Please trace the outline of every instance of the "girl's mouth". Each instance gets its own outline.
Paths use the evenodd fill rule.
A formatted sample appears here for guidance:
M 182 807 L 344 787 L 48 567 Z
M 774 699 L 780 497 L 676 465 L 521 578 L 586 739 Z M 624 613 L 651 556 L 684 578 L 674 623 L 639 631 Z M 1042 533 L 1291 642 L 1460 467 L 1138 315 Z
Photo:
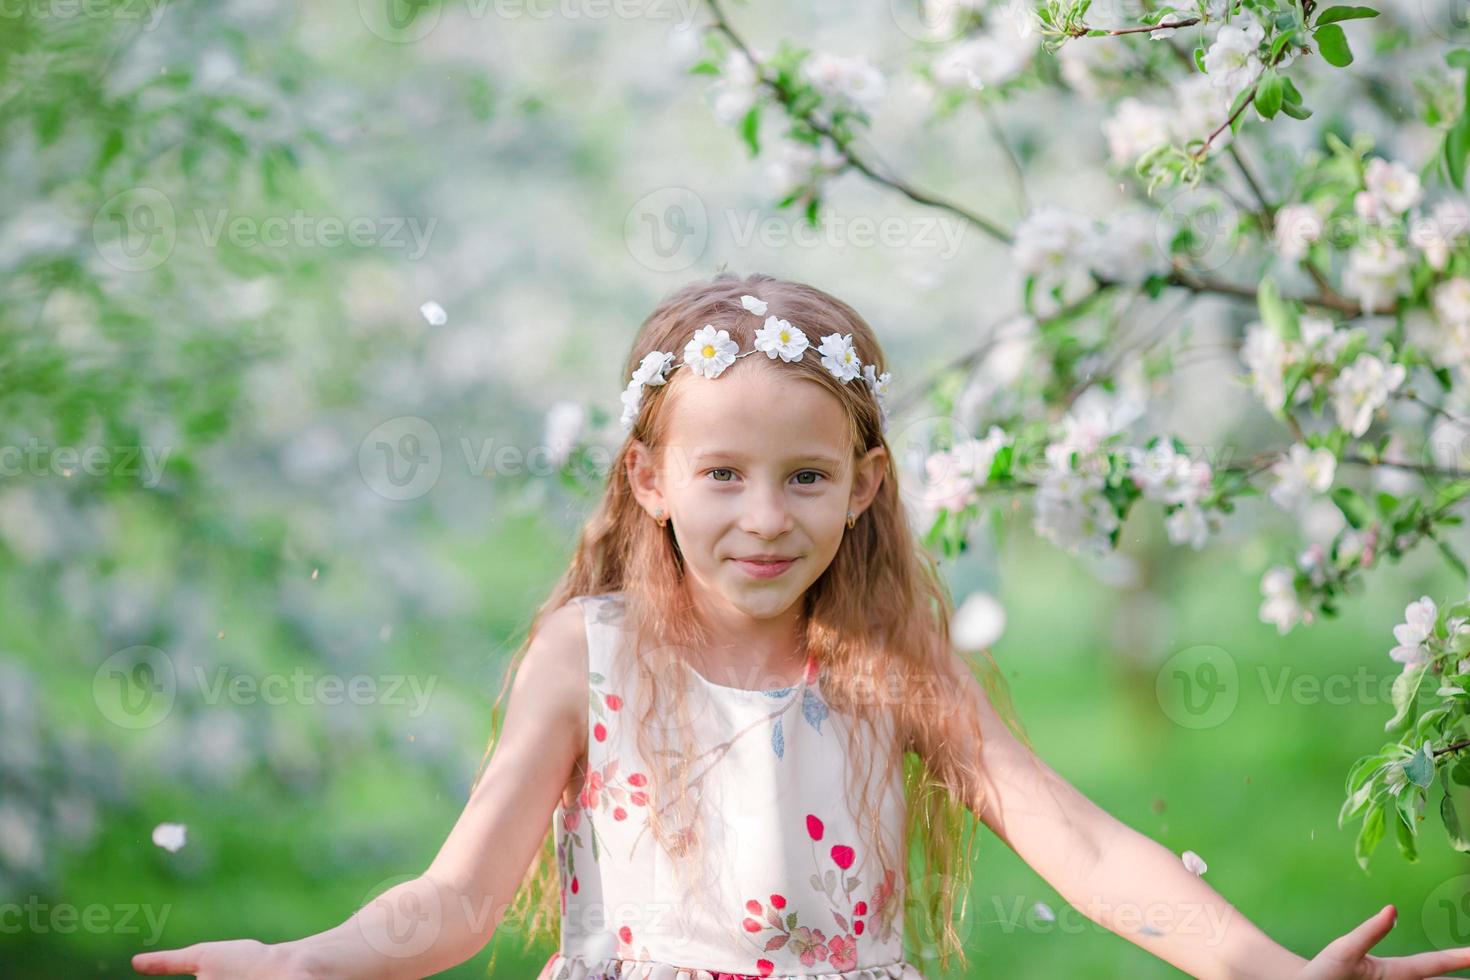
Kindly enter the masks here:
M 742 559 L 734 559 L 737 565 L 748 574 L 757 578 L 772 578 L 783 574 L 797 560 L 796 558 L 778 561 L 765 561 Z

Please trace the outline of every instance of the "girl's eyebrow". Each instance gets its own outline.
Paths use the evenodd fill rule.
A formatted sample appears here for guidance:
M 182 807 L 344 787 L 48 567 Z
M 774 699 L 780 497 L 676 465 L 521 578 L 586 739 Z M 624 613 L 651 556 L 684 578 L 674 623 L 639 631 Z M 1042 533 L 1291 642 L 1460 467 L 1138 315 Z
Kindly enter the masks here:
M 695 458 L 696 463 L 711 459 L 726 459 L 738 462 L 746 462 L 751 458 L 740 452 L 723 450 L 706 450 L 696 453 Z M 832 467 L 840 466 L 840 461 L 832 457 L 816 453 L 806 454 L 789 457 L 785 462 L 816 462 Z

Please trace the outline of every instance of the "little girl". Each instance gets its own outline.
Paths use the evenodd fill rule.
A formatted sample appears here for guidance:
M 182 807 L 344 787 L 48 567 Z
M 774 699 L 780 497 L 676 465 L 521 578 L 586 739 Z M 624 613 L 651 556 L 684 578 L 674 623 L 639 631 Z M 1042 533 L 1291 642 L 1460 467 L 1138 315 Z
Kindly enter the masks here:
M 1101 811 L 1033 753 L 1010 712 L 994 662 L 962 658 L 948 640 L 952 601 L 906 515 L 885 437 L 888 373 L 873 331 L 849 305 L 815 288 L 766 276 L 721 274 L 669 295 L 644 322 L 626 362 L 622 420 L 627 432 L 598 508 L 580 535 L 570 567 L 536 616 L 506 675 L 509 700 L 466 807 L 428 871 L 385 892 L 335 929 L 289 943 L 213 942 L 135 956 L 137 972 L 215 977 L 424 977 L 474 956 L 509 914 L 528 924 L 527 939 L 560 924 L 560 943 L 538 980 L 813 978 L 824 980 L 923 980 L 905 949 L 937 954 L 940 970 L 965 957 L 954 923 L 968 889 L 976 817 L 1082 912 L 1160 958 L 1197 977 L 1418 978 L 1470 966 L 1470 948 L 1382 959 L 1367 952 L 1394 924 L 1390 905 L 1308 960 L 1274 943 L 1165 848 Z

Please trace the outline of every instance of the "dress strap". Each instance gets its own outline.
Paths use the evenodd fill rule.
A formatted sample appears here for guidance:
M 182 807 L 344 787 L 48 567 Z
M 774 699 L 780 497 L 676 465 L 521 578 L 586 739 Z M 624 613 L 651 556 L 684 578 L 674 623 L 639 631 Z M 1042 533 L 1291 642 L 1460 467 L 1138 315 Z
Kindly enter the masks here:
M 574 600 L 582 607 L 586 631 L 588 664 L 588 741 L 587 748 L 589 765 L 595 768 L 603 763 L 621 732 L 619 723 L 627 696 L 627 679 L 622 661 L 616 654 L 620 637 L 622 614 L 621 598 L 613 594 L 577 596 Z

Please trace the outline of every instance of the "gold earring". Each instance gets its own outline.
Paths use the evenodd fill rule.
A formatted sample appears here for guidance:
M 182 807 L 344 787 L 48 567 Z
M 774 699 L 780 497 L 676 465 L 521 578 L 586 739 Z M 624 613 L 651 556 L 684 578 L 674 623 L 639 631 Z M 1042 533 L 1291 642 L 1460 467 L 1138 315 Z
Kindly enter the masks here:
M 655 511 L 653 516 L 661 528 L 666 526 L 667 522 L 663 508 L 657 508 Z
M 851 510 L 847 511 L 846 520 L 847 526 L 850 530 L 855 524 L 855 516 Z

